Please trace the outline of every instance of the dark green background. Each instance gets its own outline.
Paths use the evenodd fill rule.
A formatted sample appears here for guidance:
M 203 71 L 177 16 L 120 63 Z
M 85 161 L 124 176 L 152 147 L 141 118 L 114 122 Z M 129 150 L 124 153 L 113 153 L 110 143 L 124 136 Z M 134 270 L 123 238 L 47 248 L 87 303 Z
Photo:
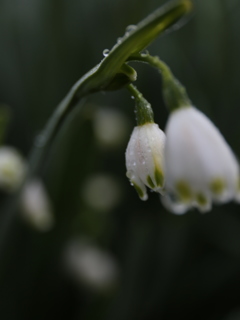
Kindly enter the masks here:
M 233 203 L 216 207 L 206 215 L 193 211 L 181 216 L 176 216 L 166 211 L 160 204 L 158 195 L 151 193 L 148 202 L 141 202 L 125 177 L 125 161 L 124 156 L 127 140 L 117 149 L 100 149 L 93 134 L 92 118 L 98 105 L 111 107 L 122 111 L 129 119 L 131 126 L 126 126 L 129 135 L 134 124 L 133 102 L 125 89 L 117 92 L 95 94 L 87 100 L 83 113 L 77 109 L 69 119 L 59 135 L 45 165 L 44 179 L 54 204 L 56 224 L 50 233 L 40 233 L 19 220 L 14 223 L 1 252 L 0 283 L 0 320 L 85 319 L 128 320 L 209 319 L 240 320 L 240 207 Z M 8 104 L 12 112 L 12 119 L 6 139 L 6 144 L 15 146 L 27 157 L 36 137 L 39 133 L 56 106 L 76 81 L 102 59 L 102 51 L 113 46 L 117 38 L 123 35 L 127 25 L 136 23 L 165 2 L 160 0 L 87 0 L 0 0 L 0 102 Z M 151 54 L 157 54 L 168 63 L 174 73 L 186 87 L 194 105 L 207 114 L 220 129 L 239 158 L 240 154 L 239 134 L 240 102 L 239 78 L 240 74 L 240 0 L 195 0 L 195 14 L 183 28 L 159 38 L 149 49 Z M 72 281 L 64 272 L 62 257 L 66 243 L 73 238 L 87 236 L 99 247 L 111 254 L 118 263 L 120 270 L 120 279 L 115 288 L 107 292 L 97 292 Z M 90 175 L 98 172 L 113 175 L 121 185 L 122 201 L 110 212 L 101 215 L 86 205 L 79 192 Z M 145 65 L 133 64 L 138 72 L 138 86 L 154 108 L 156 122 L 164 129 L 168 115 L 161 96 L 161 79 L 158 73 Z M 1 194 L 1 217 L 8 197 Z

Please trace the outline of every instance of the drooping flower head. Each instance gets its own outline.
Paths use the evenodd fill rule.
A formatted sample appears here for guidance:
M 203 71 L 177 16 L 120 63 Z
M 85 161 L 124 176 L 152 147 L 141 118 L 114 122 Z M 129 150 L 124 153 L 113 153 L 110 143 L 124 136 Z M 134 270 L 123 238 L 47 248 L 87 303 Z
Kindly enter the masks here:
M 146 186 L 153 190 L 157 192 L 161 192 L 163 187 L 164 180 L 163 171 L 163 163 L 165 139 L 165 135 L 162 130 L 160 130 L 157 124 L 153 123 L 147 123 L 140 126 L 135 127 L 131 136 L 126 152 L 126 158 L 127 176 L 136 189 L 139 195 L 142 200 L 147 200 L 148 196 L 147 195 Z
M 174 76 L 166 64 L 157 57 L 152 57 L 148 55 L 143 55 L 142 58 L 160 71 L 162 76 L 162 92 L 166 105 L 171 113 L 166 128 L 166 140 L 164 161 L 165 169 L 165 192 L 162 201 L 169 210 L 178 213 L 183 213 L 192 207 L 197 207 L 201 212 L 209 211 L 213 202 L 223 203 L 235 199 L 240 201 L 239 165 L 235 156 L 219 131 L 211 121 L 200 111 L 193 107 L 185 89 L 181 84 Z
M 165 152 L 166 174 L 166 189 L 170 192 L 170 196 L 167 201 L 173 211 L 184 211 L 192 206 L 196 206 L 202 211 L 206 211 L 210 210 L 212 201 L 223 203 L 237 198 L 239 191 L 239 166 L 235 156 L 219 131 L 213 123 L 201 112 L 193 107 L 183 107 L 171 113 L 166 129 L 166 133 L 167 139 Z M 170 204 L 170 197 L 178 200 L 182 205 L 177 207 L 173 200 L 172 207 Z
M 134 129 L 127 147 L 126 154 L 126 158 L 127 176 L 132 184 L 138 192 L 139 196 L 143 201 L 148 199 L 146 186 L 153 190 L 161 193 L 164 185 L 164 174 L 163 161 L 164 155 L 165 135 L 163 132 L 153 120 L 153 113 L 150 104 L 146 101 L 135 87 L 131 86 L 131 91 L 134 95 L 136 102 L 136 107 L 137 121 L 138 125 Z
M 210 210 L 213 202 L 222 203 L 232 200 L 240 201 L 240 171 L 238 162 L 233 152 L 215 125 L 200 111 L 193 107 L 185 89 L 172 73 L 166 64 L 157 57 L 153 57 L 148 54 L 140 54 L 139 59 L 157 68 L 162 74 L 162 92 L 166 105 L 171 113 L 166 128 L 166 140 L 163 132 L 160 133 L 157 125 L 143 117 L 138 122 L 138 126 L 134 130 L 128 146 L 126 154 L 127 174 L 143 200 L 147 200 L 146 186 L 160 192 L 163 204 L 171 211 L 178 214 L 182 214 L 192 207 L 197 207 L 202 213 Z M 161 181 L 153 177 L 156 169 L 161 168 L 161 174 L 164 170 L 164 184 L 162 179 L 160 185 L 155 184 Z M 136 101 L 137 116 L 145 115 L 147 108 L 143 103 L 144 108 Z M 152 136 L 157 137 L 153 144 L 151 140 Z M 149 150 L 149 155 L 145 150 Z

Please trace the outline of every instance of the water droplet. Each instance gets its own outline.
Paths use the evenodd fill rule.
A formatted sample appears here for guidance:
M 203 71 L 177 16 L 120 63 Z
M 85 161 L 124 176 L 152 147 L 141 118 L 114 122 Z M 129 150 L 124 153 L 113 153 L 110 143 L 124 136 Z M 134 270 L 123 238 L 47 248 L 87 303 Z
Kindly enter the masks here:
M 122 42 L 122 38 L 120 37 L 118 38 L 117 39 L 117 44 L 120 44 Z
M 148 50 L 144 50 L 140 53 L 147 55 L 149 55 L 149 51 Z
M 134 96 L 131 96 L 131 99 L 134 99 Z
M 108 49 L 104 49 L 103 52 L 103 56 L 105 57 L 109 55 L 110 50 Z
M 142 165 L 145 165 L 146 162 L 144 161 L 142 161 Z
M 136 25 L 130 25 L 126 27 L 126 33 L 129 33 L 137 28 Z
M 136 166 L 136 162 L 135 163 L 134 161 L 133 166 Z
M 131 186 L 135 186 L 134 185 L 131 181 L 130 184 Z

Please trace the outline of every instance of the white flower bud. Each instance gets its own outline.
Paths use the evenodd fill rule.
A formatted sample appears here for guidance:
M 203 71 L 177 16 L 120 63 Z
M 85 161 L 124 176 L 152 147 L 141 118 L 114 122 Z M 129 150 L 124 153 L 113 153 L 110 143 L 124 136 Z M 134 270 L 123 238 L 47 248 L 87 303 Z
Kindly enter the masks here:
M 163 201 L 173 212 L 182 213 L 193 206 L 197 207 L 202 212 L 209 211 L 211 208 L 212 201 L 223 203 L 239 197 L 239 167 L 238 162 L 230 148 L 219 131 L 209 119 L 205 115 L 195 108 L 191 107 L 187 107 L 176 110 L 171 113 L 166 130 L 165 169 L 166 189 L 169 193 L 168 198 Z
M 96 111 L 94 116 L 93 123 L 93 127 L 97 140 L 101 146 L 106 147 L 118 147 L 124 142 L 128 135 L 129 129 L 129 121 L 127 117 L 122 113 L 117 110 L 112 109 L 108 108 L 103 108 Z
M 65 253 L 65 262 L 68 272 L 78 281 L 86 286 L 98 291 L 109 289 L 117 283 L 119 271 L 118 266 L 113 257 L 106 252 L 86 241 L 82 240 L 76 240 L 69 243 Z
M 24 179 L 26 174 L 27 168 L 27 166 L 24 160 L 17 150 L 11 147 L 5 146 L 1 147 L 0 148 L 0 188 L 7 192 L 13 192 L 20 186 Z
M 117 205 L 121 198 L 121 189 L 119 184 L 115 177 L 101 173 L 103 174 L 99 174 L 93 175 L 88 178 L 83 186 L 82 193 L 83 198 L 86 204 L 91 208 L 98 211 L 106 212 L 111 210 Z
M 142 200 L 147 200 L 148 196 L 147 195 L 146 186 L 153 190 L 157 192 L 161 192 L 164 184 L 163 166 L 165 135 L 162 130 L 160 130 L 157 124 L 153 123 L 147 123 L 140 126 L 135 127 L 131 136 L 126 152 L 126 158 L 127 176 L 130 180 L 132 184 L 138 192 L 139 196 Z
M 26 183 L 26 184 L 23 188 L 21 195 L 21 204 L 22 214 L 25 219 L 35 227 L 41 231 L 46 231 L 50 230 L 54 222 L 52 206 L 50 200 L 42 183 L 39 179 L 34 179 Z

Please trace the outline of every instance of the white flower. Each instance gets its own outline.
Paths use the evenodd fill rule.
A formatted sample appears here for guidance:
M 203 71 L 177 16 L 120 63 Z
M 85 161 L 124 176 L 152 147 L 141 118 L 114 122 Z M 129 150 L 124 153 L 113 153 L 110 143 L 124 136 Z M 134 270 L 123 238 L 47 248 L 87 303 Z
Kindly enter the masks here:
M 0 148 L 0 188 L 8 192 L 12 192 L 14 191 L 20 186 L 24 179 L 26 174 L 27 168 L 26 162 L 24 160 L 15 148 L 4 146 Z
M 93 122 L 93 127 L 97 140 L 102 147 L 117 147 L 121 145 L 126 139 L 128 135 L 129 131 L 129 121 L 127 117 L 122 113 L 120 111 L 108 108 L 101 108 L 96 111 L 94 115 Z
M 117 264 L 111 255 L 87 241 L 82 240 L 78 239 L 69 243 L 66 249 L 65 256 L 65 262 L 67 269 L 75 279 L 86 286 L 99 291 L 109 289 L 117 283 L 119 271 Z
M 86 204 L 91 208 L 100 212 L 106 212 L 111 210 L 117 205 L 121 198 L 121 189 L 119 184 L 116 178 L 112 176 L 108 175 L 101 173 L 103 174 L 96 174 L 88 177 L 88 178 L 83 186 L 82 193 L 83 198 Z
M 23 217 L 30 223 L 35 227 L 41 231 L 48 231 L 52 227 L 54 222 L 52 206 L 50 200 L 44 187 L 42 183 L 39 179 L 33 179 L 26 183 L 26 184 L 23 188 L 21 195 L 21 206 Z
M 163 170 L 164 147 L 165 141 L 165 135 L 162 130 L 160 130 L 157 124 L 153 123 L 147 123 L 140 126 L 135 127 L 131 136 L 126 152 L 126 158 L 127 176 L 130 180 L 132 185 L 134 186 L 142 200 L 147 200 L 148 196 L 147 195 L 146 186 L 157 192 L 161 192 L 162 190 L 164 181 Z
M 223 203 L 234 199 L 239 200 L 239 167 L 238 162 L 230 148 L 219 131 L 209 119 L 202 113 L 194 107 L 185 107 L 172 112 L 169 119 L 166 130 L 165 165 L 165 173 L 167 196 L 163 201 L 166 206 L 176 213 L 182 213 L 193 206 L 198 207 L 201 212 L 209 211 L 211 208 L 212 201 Z

